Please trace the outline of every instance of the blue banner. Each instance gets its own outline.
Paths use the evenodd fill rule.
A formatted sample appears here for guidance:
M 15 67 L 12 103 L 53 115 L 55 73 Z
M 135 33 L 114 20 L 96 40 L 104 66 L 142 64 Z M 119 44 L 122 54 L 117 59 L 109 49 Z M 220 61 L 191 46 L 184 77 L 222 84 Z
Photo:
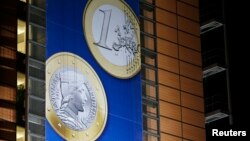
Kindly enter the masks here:
M 138 0 L 70 0 L 47 0 L 47 7 L 46 20 L 47 36 L 46 55 L 47 59 L 46 64 L 46 121 L 45 125 L 47 141 L 79 140 L 122 141 L 143 141 L 142 128 L 142 112 L 141 91 L 140 68 L 140 50 L 139 23 L 136 15 L 139 15 L 139 4 Z

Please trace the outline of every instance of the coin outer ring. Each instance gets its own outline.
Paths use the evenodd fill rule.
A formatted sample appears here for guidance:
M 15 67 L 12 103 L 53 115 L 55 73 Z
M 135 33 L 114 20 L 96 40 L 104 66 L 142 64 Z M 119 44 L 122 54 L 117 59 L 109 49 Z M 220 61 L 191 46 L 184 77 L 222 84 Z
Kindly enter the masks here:
M 104 129 L 107 121 L 107 114 L 108 112 L 106 96 L 103 86 L 98 76 L 92 67 L 85 61 L 80 57 L 74 54 L 65 52 L 61 52 L 55 54 L 49 58 L 46 62 L 46 117 L 48 121 L 54 130 L 62 137 L 67 140 L 77 140 L 94 141 L 100 136 Z M 49 87 L 50 82 L 53 75 L 53 73 L 62 68 L 63 67 L 74 67 L 78 69 L 86 78 L 89 82 L 90 84 L 93 88 L 96 94 L 97 110 L 96 117 L 92 124 L 88 129 L 80 131 L 77 131 L 73 130 L 65 125 L 64 124 L 57 116 L 50 102 Z

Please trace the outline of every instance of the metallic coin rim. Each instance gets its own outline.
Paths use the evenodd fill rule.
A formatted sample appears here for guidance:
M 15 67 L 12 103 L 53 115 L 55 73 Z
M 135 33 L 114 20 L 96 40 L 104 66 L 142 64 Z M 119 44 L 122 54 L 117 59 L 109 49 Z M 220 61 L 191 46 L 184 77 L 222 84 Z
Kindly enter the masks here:
M 92 67 L 84 60 L 80 57 L 72 53 L 65 52 L 61 52 L 55 54 L 49 58 L 46 62 L 46 117 L 48 121 L 54 130 L 62 137 L 67 140 L 79 140 L 94 141 L 100 136 L 104 129 L 107 121 L 107 114 L 108 112 L 106 95 L 102 84 L 98 76 Z M 96 118 L 88 129 L 80 131 L 77 131 L 73 130 L 65 125 L 64 124 L 57 116 L 50 102 L 49 87 L 50 82 L 51 78 L 53 75 L 53 73 L 65 66 L 75 67 L 82 72 L 89 82 L 93 88 L 94 89 L 95 87 L 96 97 L 97 109 Z
M 137 53 L 132 62 L 132 65 L 138 63 L 136 68 L 128 68 L 128 65 L 124 66 L 118 66 L 113 64 L 104 57 L 94 43 L 93 45 L 94 41 L 92 30 L 92 21 L 95 10 L 102 5 L 107 4 L 108 4 L 112 5 L 118 8 L 122 11 L 123 8 L 127 8 L 125 9 L 130 12 L 129 13 L 135 22 L 135 25 L 134 25 L 137 30 L 135 30 L 135 35 L 138 41 L 138 44 L 140 44 L 140 30 L 138 18 L 128 4 L 123 0 L 89 0 L 84 11 L 83 16 L 83 23 L 84 35 L 86 39 L 88 46 L 91 51 L 92 54 L 102 68 L 111 75 L 118 78 L 123 79 L 127 79 L 132 77 L 135 75 L 140 71 L 141 67 L 141 56 L 140 52 Z M 140 45 L 138 50 L 140 51 Z

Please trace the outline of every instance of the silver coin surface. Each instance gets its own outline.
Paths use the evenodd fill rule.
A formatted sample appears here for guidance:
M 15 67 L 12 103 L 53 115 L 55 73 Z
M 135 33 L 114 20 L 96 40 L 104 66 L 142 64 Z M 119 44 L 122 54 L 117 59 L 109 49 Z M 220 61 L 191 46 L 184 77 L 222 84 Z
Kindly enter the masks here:
M 63 67 L 54 72 L 51 78 L 49 86 L 49 91 L 50 101 L 53 108 L 56 114 L 61 121 L 68 127 L 72 129 L 77 131 L 84 130 L 89 128 L 96 117 L 97 109 L 96 98 L 93 89 L 88 81 L 84 75 L 80 71 L 75 68 L 67 67 Z

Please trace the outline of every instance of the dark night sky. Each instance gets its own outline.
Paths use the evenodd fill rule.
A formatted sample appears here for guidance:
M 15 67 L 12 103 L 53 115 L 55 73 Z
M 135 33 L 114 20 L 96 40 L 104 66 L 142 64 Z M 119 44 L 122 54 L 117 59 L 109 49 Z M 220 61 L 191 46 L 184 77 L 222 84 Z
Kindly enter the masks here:
M 228 39 L 228 45 L 230 66 L 231 85 L 232 105 L 233 109 L 234 121 L 235 127 L 243 130 L 243 129 L 247 128 L 246 122 L 249 122 L 250 119 L 248 115 L 250 114 L 250 95 L 249 88 L 250 90 L 249 75 L 250 73 L 248 72 L 247 67 L 250 67 L 249 59 L 250 55 L 248 51 L 249 49 L 250 33 L 248 32 L 250 24 L 247 24 L 246 20 L 249 20 L 250 15 L 247 12 L 249 8 L 245 5 L 239 1 L 226 1 L 226 16 Z

